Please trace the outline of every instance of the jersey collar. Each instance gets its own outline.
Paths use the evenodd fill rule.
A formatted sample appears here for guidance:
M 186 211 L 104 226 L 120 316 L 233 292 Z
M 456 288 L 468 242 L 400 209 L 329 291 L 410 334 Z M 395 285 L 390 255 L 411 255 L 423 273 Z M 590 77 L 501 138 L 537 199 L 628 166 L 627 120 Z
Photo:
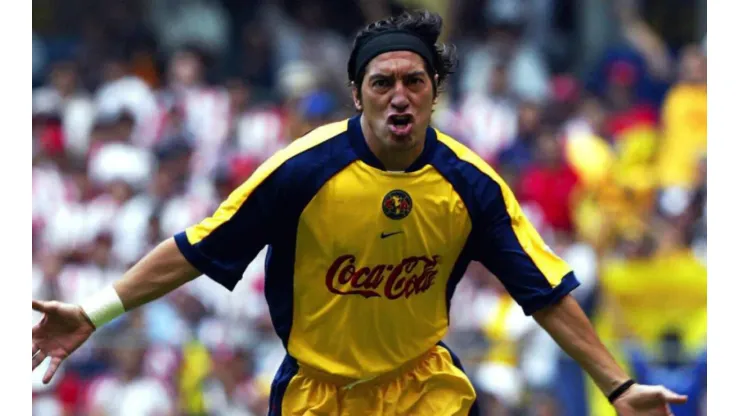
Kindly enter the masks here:
M 387 170 L 380 161 L 370 149 L 363 135 L 360 122 L 360 115 L 356 115 L 348 120 L 348 130 L 351 144 L 359 159 L 371 166 L 380 170 Z M 412 172 L 420 169 L 430 162 L 437 141 L 436 132 L 432 127 L 427 127 L 424 148 L 420 155 L 404 172 Z

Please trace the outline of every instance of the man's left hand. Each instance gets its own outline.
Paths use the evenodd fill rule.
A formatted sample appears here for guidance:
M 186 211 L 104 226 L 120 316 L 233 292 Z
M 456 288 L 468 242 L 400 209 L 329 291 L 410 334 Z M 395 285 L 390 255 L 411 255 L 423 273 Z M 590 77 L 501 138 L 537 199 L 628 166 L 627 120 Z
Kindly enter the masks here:
M 684 404 L 688 400 L 687 396 L 679 395 L 669 390 L 662 386 L 651 386 L 635 384 L 625 392 L 614 402 L 614 406 L 620 416 L 673 416 L 669 406 L 672 404 Z

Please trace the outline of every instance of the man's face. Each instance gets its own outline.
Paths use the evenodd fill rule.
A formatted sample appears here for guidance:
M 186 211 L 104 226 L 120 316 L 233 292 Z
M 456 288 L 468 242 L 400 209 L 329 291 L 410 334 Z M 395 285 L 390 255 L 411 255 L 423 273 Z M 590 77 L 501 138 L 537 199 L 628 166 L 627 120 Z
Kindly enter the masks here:
M 524 103 L 519 110 L 519 123 L 520 129 L 525 133 L 532 133 L 536 131 L 539 125 L 540 119 L 540 109 L 536 104 L 532 103 Z
M 76 87 L 77 79 L 77 74 L 73 65 L 68 63 L 63 63 L 54 68 L 53 69 L 51 75 L 51 84 L 63 95 L 65 95 L 73 93 Z
M 353 93 L 356 107 L 362 110 L 364 119 L 374 135 L 383 147 L 388 149 L 401 150 L 410 149 L 424 142 L 425 132 L 430 122 L 434 98 L 434 90 L 433 81 L 426 72 L 423 59 L 415 53 L 406 51 L 395 51 L 378 55 L 367 65 L 366 73 L 361 86 L 361 101 L 356 88 Z
M 180 52 L 173 58 L 170 69 L 171 71 L 171 75 L 175 83 L 187 86 L 192 86 L 197 84 L 201 81 L 202 73 L 202 66 L 200 60 L 195 54 L 188 52 Z

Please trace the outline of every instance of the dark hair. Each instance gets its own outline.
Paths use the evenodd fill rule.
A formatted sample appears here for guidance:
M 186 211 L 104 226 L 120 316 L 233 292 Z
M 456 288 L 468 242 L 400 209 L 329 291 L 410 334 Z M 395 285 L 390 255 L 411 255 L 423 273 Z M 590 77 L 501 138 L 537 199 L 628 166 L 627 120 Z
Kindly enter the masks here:
M 419 11 L 407 12 L 374 22 L 359 31 L 355 38 L 352 49 L 354 53 L 358 47 L 370 38 L 385 32 L 399 30 L 404 30 L 416 34 L 428 45 L 433 52 L 432 69 L 425 65 L 430 78 L 434 81 L 434 74 L 438 75 L 438 83 L 434 83 L 434 96 L 437 96 L 438 89 L 448 76 L 453 73 L 457 65 L 457 55 L 455 45 L 437 42 L 442 30 L 443 20 L 439 14 L 424 10 Z M 348 80 L 359 89 L 366 73 L 366 68 L 361 68 L 355 78 Z

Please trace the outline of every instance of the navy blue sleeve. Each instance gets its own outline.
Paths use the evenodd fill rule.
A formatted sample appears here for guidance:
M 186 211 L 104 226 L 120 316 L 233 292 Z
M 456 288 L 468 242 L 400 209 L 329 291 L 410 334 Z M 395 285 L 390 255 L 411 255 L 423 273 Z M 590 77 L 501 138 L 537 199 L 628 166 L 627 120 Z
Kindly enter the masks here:
M 556 302 L 576 288 L 579 284 L 567 263 L 552 252 L 524 215 L 512 192 L 490 166 L 475 155 L 464 153 L 465 161 L 449 148 L 440 152 L 439 160 L 435 165 L 451 183 L 463 200 L 471 217 L 472 229 L 469 239 L 471 246 L 471 260 L 479 261 L 498 278 L 527 315 Z
M 345 133 L 347 126 L 346 121 L 322 126 L 278 152 L 259 167 L 248 180 L 233 192 L 220 206 L 212 216 L 176 235 L 175 240 L 183 255 L 200 271 L 232 291 L 250 263 L 266 245 L 281 248 L 294 246 L 296 229 L 302 210 L 324 183 L 332 176 L 354 160 L 354 154 L 349 151 Z M 292 264 L 284 264 L 281 269 L 284 275 L 292 270 Z M 290 263 L 290 258 L 284 258 L 286 263 Z M 280 249 L 280 253 L 290 251 Z
M 281 208 L 286 203 L 284 190 L 289 189 L 289 180 L 279 169 L 262 178 L 255 175 L 237 189 L 223 202 L 212 216 L 178 234 L 174 238 L 177 245 L 187 260 L 201 272 L 231 290 L 235 287 L 249 264 L 266 245 L 270 244 L 276 235 L 277 224 L 276 220 L 280 218 Z

